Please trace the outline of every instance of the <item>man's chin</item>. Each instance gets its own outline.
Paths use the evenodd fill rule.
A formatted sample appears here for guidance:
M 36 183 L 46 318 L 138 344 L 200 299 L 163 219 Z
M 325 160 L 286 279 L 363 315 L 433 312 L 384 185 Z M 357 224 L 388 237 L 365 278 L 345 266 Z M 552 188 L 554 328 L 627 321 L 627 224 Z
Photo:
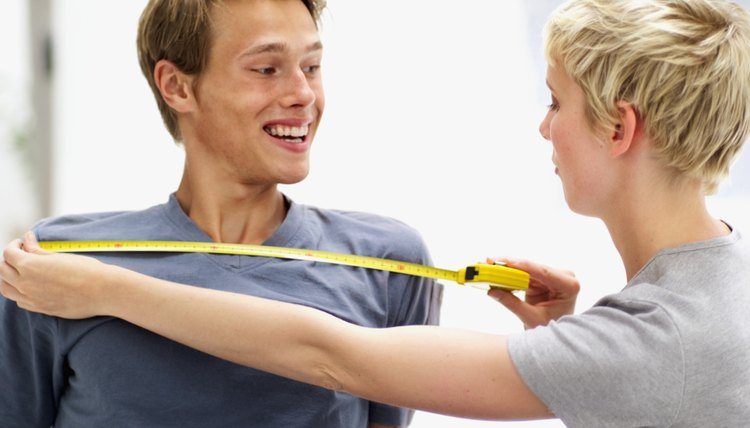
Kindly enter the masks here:
M 303 172 L 294 173 L 286 174 L 279 180 L 279 184 L 286 185 L 291 185 L 299 183 L 303 181 L 309 174 L 309 168 Z

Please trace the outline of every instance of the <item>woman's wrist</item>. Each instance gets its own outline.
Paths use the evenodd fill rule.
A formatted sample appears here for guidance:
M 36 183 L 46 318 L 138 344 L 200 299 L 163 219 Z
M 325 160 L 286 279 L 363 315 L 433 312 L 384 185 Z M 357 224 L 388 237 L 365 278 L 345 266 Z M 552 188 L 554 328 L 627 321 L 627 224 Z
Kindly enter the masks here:
M 137 297 L 135 290 L 138 280 L 137 273 L 118 266 L 105 265 L 97 282 L 95 282 L 90 295 L 91 309 L 99 315 L 121 317 L 126 313 L 127 306 Z

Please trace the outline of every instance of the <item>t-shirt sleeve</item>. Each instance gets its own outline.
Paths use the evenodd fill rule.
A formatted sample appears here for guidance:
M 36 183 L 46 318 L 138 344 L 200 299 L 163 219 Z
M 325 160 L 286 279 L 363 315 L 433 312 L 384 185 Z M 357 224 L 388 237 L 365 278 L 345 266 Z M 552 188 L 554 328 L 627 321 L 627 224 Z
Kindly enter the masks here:
M 48 428 L 53 424 L 56 413 L 56 400 L 60 396 L 55 386 L 62 383 L 55 380 L 57 362 L 55 356 L 56 341 L 54 339 L 55 319 L 20 309 L 15 302 L 0 298 L 0 426 L 7 428 Z
M 564 317 L 544 327 L 540 327 L 509 337 L 509 351 L 514 365 L 529 388 L 569 427 L 640 426 L 668 426 L 678 413 L 684 387 L 685 365 L 683 348 L 677 328 L 667 312 L 653 302 L 613 299 L 576 316 Z
M 388 327 L 410 325 L 438 325 L 440 317 L 440 309 L 442 302 L 443 286 L 434 279 L 393 273 L 389 277 L 389 310 Z M 412 232 L 413 234 L 408 241 L 409 245 L 402 245 L 408 249 L 402 250 L 410 254 L 393 258 L 424 265 L 432 265 L 432 260 L 424 242 L 416 232 Z
M 410 325 L 438 325 L 442 300 L 443 286 L 432 279 L 399 274 L 391 274 L 388 281 L 389 297 L 389 314 L 388 327 Z M 374 402 L 370 402 L 370 414 L 369 419 L 376 422 L 398 426 L 406 426 L 410 424 L 414 414 L 414 410 L 395 407 Z M 416 263 L 430 265 L 431 260 L 425 245 L 417 236 L 409 242 L 419 244 L 412 247 L 412 255 L 401 259 Z
M 399 316 L 395 325 L 415 325 L 424 324 L 437 325 L 439 321 L 440 307 L 442 296 L 442 286 L 434 281 L 429 279 L 409 277 L 408 284 L 400 285 L 410 292 L 405 295 L 405 299 L 399 302 Z M 414 410 L 395 407 L 375 402 L 370 402 L 370 420 L 381 423 L 398 426 L 408 426 L 413 418 Z

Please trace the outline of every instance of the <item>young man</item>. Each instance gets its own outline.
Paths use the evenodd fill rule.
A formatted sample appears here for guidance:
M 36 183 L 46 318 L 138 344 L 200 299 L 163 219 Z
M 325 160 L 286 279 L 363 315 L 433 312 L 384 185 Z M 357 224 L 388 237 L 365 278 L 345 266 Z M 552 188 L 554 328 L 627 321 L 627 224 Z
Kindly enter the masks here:
M 276 189 L 278 183 L 296 183 L 308 175 L 310 148 L 325 105 L 320 72 L 322 49 L 316 24 L 324 2 L 313 0 L 238 0 L 216 1 L 151 0 L 142 14 L 138 38 L 140 65 L 155 95 L 167 128 L 187 152 L 182 182 L 167 203 L 138 212 L 104 213 L 60 217 L 42 222 L 34 229 L 40 239 L 71 240 L 102 240 L 115 239 L 205 241 L 299 247 L 429 263 L 428 253 L 416 232 L 396 221 L 367 214 L 325 210 L 293 203 Z M 408 425 L 412 412 L 289 380 L 227 362 L 193 350 L 111 317 L 69 321 L 30 313 L 5 300 L 0 305 L 0 427 L 60 427 L 375 427 Z M 432 281 L 374 271 L 308 262 L 223 255 L 101 255 L 100 260 L 166 279 L 308 305 L 363 326 L 384 327 L 437 322 L 441 289 Z
M 519 260 L 510 264 L 532 274 L 525 302 L 498 290 L 492 294 L 521 317 L 530 330 L 509 337 L 421 326 L 373 330 L 356 326 L 309 308 L 166 282 L 80 256 L 28 254 L 18 240 L 6 248 L 1 291 L 26 308 L 71 317 L 114 315 L 222 358 L 296 379 L 399 405 L 476 418 L 508 419 L 557 417 L 570 427 L 744 427 L 750 419 L 750 326 L 746 309 L 750 304 L 750 247 L 737 230 L 708 214 L 704 196 L 714 191 L 750 134 L 750 16 L 738 6 L 725 0 L 569 0 L 553 16 L 547 26 L 546 47 L 551 104 L 539 131 L 552 144 L 552 159 L 570 209 L 603 220 L 622 259 L 629 282 L 621 292 L 605 297 L 587 311 L 571 316 L 578 286 L 573 276 Z M 30 252 L 40 252 L 31 235 L 23 245 Z

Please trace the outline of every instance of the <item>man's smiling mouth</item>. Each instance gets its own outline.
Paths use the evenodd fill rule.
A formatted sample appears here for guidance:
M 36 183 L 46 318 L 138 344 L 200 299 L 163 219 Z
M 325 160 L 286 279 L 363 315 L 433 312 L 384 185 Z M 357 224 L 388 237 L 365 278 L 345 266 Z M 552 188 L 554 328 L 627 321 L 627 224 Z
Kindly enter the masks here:
M 296 126 L 272 125 L 264 127 L 265 132 L 274 137 L 279 138 L 291 143 L 300 143 L 304 142 L 309 130 L 307 125 L 297 127 Z

